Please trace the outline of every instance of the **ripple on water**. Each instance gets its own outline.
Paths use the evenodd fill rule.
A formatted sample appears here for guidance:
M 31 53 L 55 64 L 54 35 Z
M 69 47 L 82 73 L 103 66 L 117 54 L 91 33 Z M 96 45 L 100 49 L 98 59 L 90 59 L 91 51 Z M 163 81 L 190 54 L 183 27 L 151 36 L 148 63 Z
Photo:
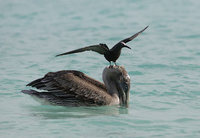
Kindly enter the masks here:
M 129 71 L 129 75 L 134 75 L 132 76 L 139 75 L 144 75 L 144 73 L 140 71 Z
M 199 120 L 191 118 L 181 118 L 174 120 L 175 122 L 180 123 L 192 122 L 199 121 Z
M 177 37 L 177 38 L 186 39 L 196 39 L 200 38 L 200 34 L 194 34 L 190 35 L 185 35 Z
M 144 64 L 138 65 L 138 67 L 146 69 L 157 69 L 155 68 L 161 69 L 165 69 L 169 68 L 169 66 L 165 64 L 155 64 L 151 63 L 153 64 Z
M 186 60 L 190 61 L 194 59 L 194 57 L 186 56 L 181 56 L 179 57 L 176 58 L 184 61 Z

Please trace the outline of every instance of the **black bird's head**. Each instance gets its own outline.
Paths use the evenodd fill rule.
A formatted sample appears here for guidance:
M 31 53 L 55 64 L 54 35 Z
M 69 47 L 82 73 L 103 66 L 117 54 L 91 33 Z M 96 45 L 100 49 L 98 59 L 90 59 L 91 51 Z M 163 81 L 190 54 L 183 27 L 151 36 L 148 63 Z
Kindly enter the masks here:
M 113 51 L 118 52 L 116 51 L 120 52 L 122 48 L 125 48 L 123 47 L 130 49 L 132 49 L 130 47 L 125 44 L 127 43 L 121 42 L 117 43 L 110 51 Z
M 123 42 L 119 42 L 118 45 L 120 48 L 125 48 L 123 47 L 130 49 L 132 49 L 130 47 L 126 45 L 127 44 Z

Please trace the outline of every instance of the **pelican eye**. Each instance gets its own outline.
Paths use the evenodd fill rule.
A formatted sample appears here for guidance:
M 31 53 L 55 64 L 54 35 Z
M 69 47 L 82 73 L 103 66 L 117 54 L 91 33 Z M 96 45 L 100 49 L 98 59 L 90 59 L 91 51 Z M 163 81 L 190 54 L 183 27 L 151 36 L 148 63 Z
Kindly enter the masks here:
M 122 84 L 122 86 L 125 92 L 127 92 L 129 88 L 129 87 L 127 83 L 127 82 L 124 81 Z

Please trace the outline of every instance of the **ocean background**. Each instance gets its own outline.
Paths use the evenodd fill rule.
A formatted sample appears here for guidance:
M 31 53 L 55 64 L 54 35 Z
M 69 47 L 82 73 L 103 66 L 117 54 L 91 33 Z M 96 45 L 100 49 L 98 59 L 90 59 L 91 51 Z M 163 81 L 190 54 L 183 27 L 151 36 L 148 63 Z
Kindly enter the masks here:
M 114 138 L 153 138 L 157 137 L 178 138 L 200 138 L 200 1 L 196 0 L 112 0 L 105 1 L 79 0 L 0 0 L 0 138 L 24 137 L 53 138 L 60 138 L 64 137 L 73 138 L 79 137 L 86 138 L 103 137 Z M 134 40 L 128 43 L 132 50 L 126 49 L 122 49 L 122 53 L 117 63 L 125 67 L 131 78 L 130 101 L 129 108 L 117 107 L 65 107 L 48 105 L 42 104 L 31 97 L 20 92 L 22 89 L 29 89 L 24 85 L 38 78 L 42 77 L 47 73 L 62 70 L 68 70 L 72 69 L 81 71 L 102 82 L 102 70 L 110 64 L 102 56 L 93 52 L 87 52 L 60 57 L 54 55 L 85 46 L 102 43 L 106 43 L 110 48 L 115 44 L 121 40 L 132 35 L 149 25 L 148 29 Z

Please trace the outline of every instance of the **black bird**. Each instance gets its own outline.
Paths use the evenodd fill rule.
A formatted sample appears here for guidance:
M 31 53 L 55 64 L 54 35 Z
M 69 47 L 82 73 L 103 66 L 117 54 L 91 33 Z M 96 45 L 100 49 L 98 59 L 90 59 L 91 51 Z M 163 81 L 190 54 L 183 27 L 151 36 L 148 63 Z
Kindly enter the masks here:
M 74 50 L 60 54 L 56 55 L 56 57 L 59 56 L 70 54 L 82 52 L 87 51 L 93 51 L 98 53 L 104 55 L 105 59 L 110 62 L 110 66 L 111 65 L 111 61 L 113 61 L 116 66 L 116 61 L 119 57 L 121 53 L 121 49 L 125 47 L 131 49 L 130 47 L 125 44 L 127 43 L 135 38 L 140 34 L 146 29 L 148 28 L 148 26 L 146 27 L 142 30 L 135 34 L 130 37 L 126 38 L 127 39 L 122 40 L 115 45 L 114 45 L 110 50 L 106 44 L 103 44 L 101 43 L 97 45 L 94 45 L 88 46 Z

